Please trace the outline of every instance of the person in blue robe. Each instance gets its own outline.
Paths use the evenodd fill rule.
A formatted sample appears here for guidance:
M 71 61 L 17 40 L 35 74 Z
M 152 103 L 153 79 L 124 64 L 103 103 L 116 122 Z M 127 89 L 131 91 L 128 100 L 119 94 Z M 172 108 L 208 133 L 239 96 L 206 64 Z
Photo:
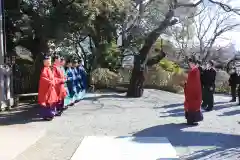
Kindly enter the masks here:
M 65 99 L 65 105 L 73 106 L 75 101 L 75 96 L 76 92 L 75 81 L 74 83 L 75 76 L 72 68 L 72 64 L 71 60 L 67 60 L 66 63 L 66 65 L 65 69 L 67 77 L 66 80 L 67 78 L 66 82 L 68 94 L 66 98 Z
M 80 60 L 77 68 L 79 73 L 81 76 L 80 82 L 82 89 L 82 97 L 80 98 L 83 98 L 86 92 L 87 86 L 87 73 L 85 69 L 82 64 L 82 61 Z
M 64 104 L 63 109 L 66 110 L 71 103 L 71 98 L 70 100 L 69 95 L 70 97 L 67 85 L 67 81 L 65 81 L 64 86 L 66 90 L 67 94 L 67 95 L 64 99 Z M 60 68 L 64 74 L 64 75 L 67 80 L 67 73 L 65 67 L 66 69 L 66 62 L 64 57 L 61 57 L 61 63 Z
M 82 89 L 80 81 L 81 81 L 81 76 L 79 72 L 78 71 L 78 67 L 77 69 L 78 65 L 78 61 L 76 60 L 73 61 L 73 66 L 72 70 L 73 68 L 74 77 L 74 81 L 76 89 L 75 100 L 76 103 L 80 101 L 82 96 Z

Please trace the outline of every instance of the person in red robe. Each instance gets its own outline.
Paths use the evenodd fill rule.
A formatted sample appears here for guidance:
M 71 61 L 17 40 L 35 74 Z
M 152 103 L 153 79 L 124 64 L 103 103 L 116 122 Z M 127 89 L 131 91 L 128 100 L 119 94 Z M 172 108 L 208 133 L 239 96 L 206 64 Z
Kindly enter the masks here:
M 56 115 L 59 116 L 61 115 L 64 109 L 64 99 L 67 95 L 67 92 L 65 88 L 64 84 L 66 80 L 64 73 L 61 68 L 61 57 L 59 55 L 55 55 L 53 58 L 53 63 L 54 61 L 53 68 L 53 72 L 55 80 L 55 89 L 57 93 L 58 98 L 58 102 L 56 107 L 57 113 Z
M 53 73 L 50 67 L 51 67 L 51 58 L 48 56 L 44 56 L 44 61 L 43 59 L 44 66 L 41 72 L 40 77 L 39 83 L 38 98 L 38 104 L 40 105 L 41 109 L 41 115 L 44 120 L 51 120 L 54 118 L 56 111 L 56 105 L 58 98 L 57 94 L 55 90 L 55 81 Z
M 203 116 L 201 112 L 202 93 L 201 89 L 201 85 L 200 72 L 197 65 L 196 66 L 195 60 L 190 58 L 188 61 L 190 69 L 190 72 L 189 70 L 187 81 L 184 88 L 185 100 L 184 104 L 185 116 L 186 120 L 187 118 L 187 123 L 190 125 L 197 125 L 197 121 L 198 122 L 203 120 Z

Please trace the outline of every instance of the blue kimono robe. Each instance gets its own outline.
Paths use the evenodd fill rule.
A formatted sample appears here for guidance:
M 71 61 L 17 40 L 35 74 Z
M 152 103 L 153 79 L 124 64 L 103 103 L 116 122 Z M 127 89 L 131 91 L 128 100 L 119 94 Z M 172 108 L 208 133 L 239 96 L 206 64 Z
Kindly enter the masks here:
M 79 69 L 81 73 L 82 77 L 82 83 L 84 87 L 85 91 L 87 87 L 87 73 L 84 67 L 82 65 L 78 67 L 80 68 Z
M 67 80 L 66 84 L 68 92 L 68 94 L 66 98 L 65 97 L 66 103 L 65 105 L 68 105 L 74 103 L 75 99 L 76 90 L 75 81 L 74 83 L 75 76 L 73 71 L 72 68 L 67 68 L 66 70 Z
M 72 68 L 74 75 L 74 84 L 76 88 L 76 92 L 74 98 L 75 96 L 75 101 L 80 101 L 78 100 L 82 99 L 82 91 L 81 93 L 82 90 L 80 82 L 81 76 L 79 73 L 77 68 L 75 67 L 73 68 Z
M 81 76 L 80 83 L 82 87 L 83 97 L 85 95 L 87 86 L 87 75 L 85 70 L 83 66 L 81 64 L 79 67 L 78 65 L 78 69 L 77 67 L 79 73 Z

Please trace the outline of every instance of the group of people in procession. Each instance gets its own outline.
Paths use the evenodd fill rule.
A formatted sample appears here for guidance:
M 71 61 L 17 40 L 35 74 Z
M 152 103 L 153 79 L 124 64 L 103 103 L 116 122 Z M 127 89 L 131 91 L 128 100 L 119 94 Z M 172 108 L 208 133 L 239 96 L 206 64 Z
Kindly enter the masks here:
M 214 68 L 214 64 L 211 60 L 207 62 L 206 66 L 202 65 L 201 64 L 201 63 L 193 58 L 189 58 L 188 63 L 190 70 L 189 70 L 187 79 L 184 85 L 185 102 L 184 103 L 185 117 L 187 120 L 187 124 L 192 125 L 196 125 L 198 121 L 199 122 L 203 120 L 203 116 L 201 110 L 201 108 L 205 110 L 206 111 L 210 111 L 213 109 L 214 103 L 214 96 L 213 96 L 215 89 L 215 85 L 216 71 Z
M 52 120 L 56 116 L 61 116 L 64 110 L 65 110 L 70 106 L 74 106 L 74 104 L 80 101 L 83 97 L 86 91 L 87 83 L 87 74 L 82 64 L 81 60 L 79 61 L 75 59 L 71 59 L 65 60 L 65 58 L 56 54 L 51 57 L 46 55 L 44 56 L 43 63 L 43 67 L 40 76 L 39 85 L 38 98 L 38 102 L 41 108 L 41 117 L 45 120 Z
M 56 116 L 60 116 L 68 107 L 73 105 L 81 100 L 86 92 L 87 82 L 87 74 L 81 62 L 75 59 L 69 59 L 66 61 L 64 57 L 60 57 L 59 55 L 55 55 L 52 57 L 45 55 L 43 61 L 44 65 L 40 75 L 38 98 L 38 102 L 41 107 L 41 115 L 44 120 L 52 120 Z M 184 83 L 184 89 L 185 101 L 184 103 L 185 117 L 187 120 L 187 124 L 194 125 L 203 120 L 203 116 L 201 110 L 201 108 L 207 111 L 213 111 L 216 72 L 213 61 L 208 61 L 206 65 L 201 65 L 201 63 L 193 58 L 189 58 L 188 61 L 189 69 L 187 79 Z M 231 74 L 229 82 L 231 87 L 231 85 L 235 87 L 232 91 L 233 99 L 230 101 L 236 101 L 236 86 L 234 82 L 233 76 Z

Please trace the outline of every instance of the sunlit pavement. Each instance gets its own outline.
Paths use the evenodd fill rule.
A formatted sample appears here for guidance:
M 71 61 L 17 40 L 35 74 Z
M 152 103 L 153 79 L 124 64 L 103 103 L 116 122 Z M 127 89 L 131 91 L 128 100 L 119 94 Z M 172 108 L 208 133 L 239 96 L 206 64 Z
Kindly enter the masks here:
M 64 113 L 62 117 L 58 117 L 51 122 L 29 122 L 25 125 L 38 126 L 46 130 L 45 135 L 35 144 L 17 157 L 16 160 L 65 160 L 70 159 L 80 144 L 84 136 L 125 136 L 148 137 L 166 137 L 171 143 L 176 150 L 177 154 L 183 159 L 215 159 L 224 160 L 228 159 L 232 160 L 236 159 L 240 159 L 240 127 L 239 123 L 240 107 L 234 104 L 227 103 L 230 99 L 229 97 L 219 96 L 215 96 L 216 105 L 215 106 L 215 111 L 204 113 L 204 121 L 197 126 L 191 127 L 185 125 L 184 113 L 182 104 L 184 100 L 183 95 L 174 94 L 162 91 L 152 90 L 145 90 L 143 98 L 131 99 L 125 98 L 123 94 L 110 93 L 98 94 L 91 94 L 82 101 L 76 106 L 71 108 Z M 94 154 L 94 150 L 88 154 Z

